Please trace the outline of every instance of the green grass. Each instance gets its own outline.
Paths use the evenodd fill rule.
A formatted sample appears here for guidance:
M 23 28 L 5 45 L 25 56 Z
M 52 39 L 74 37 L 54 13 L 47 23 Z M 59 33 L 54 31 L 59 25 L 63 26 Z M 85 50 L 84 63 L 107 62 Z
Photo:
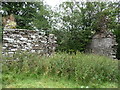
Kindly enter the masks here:
M 23 78 L 25 79 L 19 78 L 13 79 L 16 81 L 9 83 L 11 84 L 4 85 L 3 88 L 116 88 L 119 86 L 115 83 L 111 83 L 109 82 L 103 83 L 97 84 L 99 83 L 90 83 L 86 85 L 81 83 L 78 83 L 74 81 L 68 80 L 64 78 L 62 78 L 51 76 L 40 76 L 39 78 L 27 77 Z M 25 76 L 20 76 L 23 77 Z
M 56 79 L 52 77 L 49 77 L 45 76 L 43 77 L 42 77 L 38 79 L 32 78 L 33 77 L 22 80 L 19 80 L 19 79 L 15 81 L 15 83 L 10 84 L 5 87 L 10 88 L 17 88 L 15 87 L 20 88 L 25 88 L 23 87 L 30 88 L 62 88 L 60 87 L 65 88 L 72 87 L 70 88 L 79 87 L 79 85 L 69 81 L 67 81 L 63 79 Z
M 0 41 L 0 64 L 2 59 L 2 53 L 1 55 L 2 51 L 2 45 Z M 2 74 L 0 72 L 0 90 L 2 87 Z M 0 70 L 2 68 L 1 64 L 0 66 Z
M 95 55 L 92 54 L 88 55 L 77 52 L 76 56 L 75 54 L 59 53 L 57 53 L 50 57 L 42 56 L 36 55 L 38 54 L 33 54 L 25 52 L 24 52 L 21 54 L 17 53 L 14 57 L 3 57 L 3 60 L 7 59 L 8 60 L 12 60 L 18 58 L 22 61 L 20 62 L 7 62 L 6 64 L 4 60 L 2 69 L 3 73 L 2 72 L 3 78 L 3 87 L 10 87 L 23 88 L 21 87 L 27 88 L 31 88 L 35 87 L 42 88 L 67 88 L 83 88 L 87 87 L 92 88 L 115 88 L 119 87 L 117 85 L 119 76 L 118 73 L 118 60 L 113 60 L 106 57 Z

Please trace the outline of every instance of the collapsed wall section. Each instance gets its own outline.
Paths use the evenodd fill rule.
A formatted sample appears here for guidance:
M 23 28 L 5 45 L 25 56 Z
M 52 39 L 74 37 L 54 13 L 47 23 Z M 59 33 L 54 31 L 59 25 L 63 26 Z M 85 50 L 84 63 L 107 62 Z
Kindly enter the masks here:
M 41 55 L 50 55 L 55 52 L 56 44 L 57 46 L 56 41 L 56 36 L 55 38 L 54 34 L 50 34 L 47 36 L 43 34 L 42 35 L 39 31 L 33 30 L 17 29 L 4 29 L 3 34 L 3 47 L 2 51 L 3 55 L 9 55 L 13 54 L 17 51 L 28 51 L 33 53 L 35 52 Z

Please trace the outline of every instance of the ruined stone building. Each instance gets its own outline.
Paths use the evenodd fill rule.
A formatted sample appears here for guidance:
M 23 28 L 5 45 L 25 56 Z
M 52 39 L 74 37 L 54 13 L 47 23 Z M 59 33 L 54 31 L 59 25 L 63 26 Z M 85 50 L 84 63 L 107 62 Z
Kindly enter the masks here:
M 116 59 L 116 53 L 117 45 L 115 35 L 114 37 L 113 33 L 106 31 L 108 32 L 95 33 L 93 37 L 92 36 L 92 40 L 90 44 L 88 45 L 87 52 L 96 54 L 104 56 L 107 56 L 111 58 Z
M 38 31 L 34 30 L 16 29 L 14 28 L 14 29 L 10 27 L 15 27 L 17 25 L 15 24 L 9 24 L 12 22 L 7 22 L 7 20 L 6 18 L 4 21 L 6 23 L 5 26 L 3 33 L 3 55 L 6 55 L 13 54 L 17 51 L 19 50 L 24 51 L 36 52 L 42 55 L 50 55 L 55 52 L 55 49 L 57 45 L 56 43 L 56 39 L 58 39 L 53 35 L 55 34 L 51 34 L 47 36 L 42 34 Z M 114 59 L 116 58 L 116 47 L 117 45 L 115 36 L 109 31 L 107 30 L 107 26 L 106 17 L 103 17 L 102 15 L 102 17 L 98 23 L 98 32 L 96 32 L 92 38 L 92 40 L 88 47 L 86 51 L 89 53 L 93 53 L 95 54 L 107 56 Z M 12 20 L 14 23 L 14 17 L 12 16 L 11 15 L 8 19 L 8 20 Z
M 115 34 L 114 36 L 113 33 L 108 30 L 108 23 L 109 19 L 106 15 L 102 13 L 103 14 L 99 14 L 97 24 L 97 28 L 95 29 L 97 29 L 95 34 L 93 35 L 91 43 L 89 44 L 87 50 L 88 48 L 87 52 L 96 54 L 101 55 L 107 56 L 111 58 L 116 59 L 116 55 L 117 45 Z

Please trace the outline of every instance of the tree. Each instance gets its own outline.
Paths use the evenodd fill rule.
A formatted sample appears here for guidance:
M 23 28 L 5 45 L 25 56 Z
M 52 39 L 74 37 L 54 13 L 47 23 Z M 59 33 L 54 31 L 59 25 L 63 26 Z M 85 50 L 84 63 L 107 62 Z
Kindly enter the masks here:
M 111 21 L 109 24 L 109 27 L 116 36 L 116 40 L 118 44 L 117 49 L 117 57 L 120 61 L 120 29 L 119 31 L 120 27 L 120 9 L 119 11 L 120 6 L 120 2 L 114 2 L 116 3 L 112 3 L 110 4 L 112 9 L 111 12 L 110 22 Z
M 44 14 L 48 14 L 45 12 L 47 12 L 46 8 L 42 1 L 38 2 L 2 2 L 2 10 L 4 11 L 3 13 L 3 17 L 11 14 L 15 14 L 14 15 L 16 19 L 17 24 L 17 28 L 28 29 L 33 29 L 35 27 L 39 29 L 45 28 L 46 26 L 46 28 L 49 27 L 47 19 L 45 17 L 47 16 Z
M 60 5 L 56 15 L 57 17 L 58 15 L 61 22 L 58 22 L 58 18 L 55 18 L 54 22 L 54 26 L 57 26 L 58 23 L 63 27 L 54 27 L 58 30 L 55 30 L 55 34 L 56 34 L 60 41 L 58 43 L 60 47 L 58 47 L 59 50 L 63 49 L 66 51 L 72 50 L 73 51 L 78 51 L 76 50 L 83 52 L 85 51 L 86 45 L 90 42 L 92 35 L 96 32 L 106 31 L 109 30 L 115 32 L 116 30 L 117 42 L 119 41 L 119 38 L 118 38 L 120 35 L 118 32 L 119 32 L 116 26 L 118 26 L 118 24 L 116 24 L 116 21 L 117 17 L 116 17 L 118 13 L 116 15 L 115 13 L 118 8 L 116 3 L 108 2 L 88 2 L 84 3 L 74 2 L 65 2 Z M 120 51 L 119 49 L 118 53 Z M 120 56 L 120 55 L 116 55 L 119 56 Z
M 88 38 L 92 35 L 91 34 L 89 27 L 85 27 L 83 22 L 83 18 L 84 18 L 82 14 L 77 8 L 73 2 L 66 2 L 62 4 L 61 4 L 59 8 L 61 9 L 59 10 L 65 10 L 63 11 L 58 12 L 60 13 L 59 17 L 60 15 L 61 22 L 57 22 L 63 25 L 62 26 L 62 27 L 57 28 L 59 29 L 58 31 L 59 35 L 61 31 L 62 34 L 63 32 L 62 36 L 58 36 L 61 42 L 58 42 L 60 46 L 59 49 L 60 50 L 62 49 L 63 50 L 72 52 L 71 51 L 77 52 L 75 51 L 81 51 L 81 52 L 85 51 L 85 48 L 90 39 Z M 65 38 L 60 38 L 60 37 L 64 37 Z M 57 21 L 56 19 L 55 21 Z M 56 32 L 57 34 L 57 31 Z

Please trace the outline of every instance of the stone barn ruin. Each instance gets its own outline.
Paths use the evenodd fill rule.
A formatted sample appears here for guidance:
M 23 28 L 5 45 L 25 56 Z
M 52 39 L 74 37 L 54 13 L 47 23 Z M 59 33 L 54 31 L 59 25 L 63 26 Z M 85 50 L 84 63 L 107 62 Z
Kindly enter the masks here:
M 55 49 L 57 45 L 56 43 L 56 39 L 58 39 L 53 35 L 55 34 L 51 34 L 47 36 L 42 34 L 38 31 L 34 30 L 16 29 L 15 30 L 16 24 L 15 19 L 13 15 L 11 15 L 3 19 L 4 24 L 3 39 L 3 55 L 9 55 L 13 54 L 17 51 L 23 51 L 36 52 L 39 54 L 44 55 L 50 55 L 55 52 Z M 86 52 L 90 53 L 94 53 L 95 54 L 107 56 L 111 58 L 116 59 L 116 47 L 117 45 L 115 36 L 109 31 L 108 32 L 106 25 L 107 27 L 107 20 L 105 16 L 99 16 L 101 17 L 98 24 L 98 32 L 96 32 L 92 38 L 92 40 L 90 44 L 88 46 L 86 50 Z
M 92 53 L 104 56 L 107 56 L 113 59 L 116 59 L 116 50 L 117 48 L 116 47 L 117 45 L 115 36 L 113 35 L 114 34 L 108 31 L 105 32 L 95 33 L 93 37 L 92 36 L 92 40 L 90 44 L 88 45 L 87 50 L 88 53 Z

